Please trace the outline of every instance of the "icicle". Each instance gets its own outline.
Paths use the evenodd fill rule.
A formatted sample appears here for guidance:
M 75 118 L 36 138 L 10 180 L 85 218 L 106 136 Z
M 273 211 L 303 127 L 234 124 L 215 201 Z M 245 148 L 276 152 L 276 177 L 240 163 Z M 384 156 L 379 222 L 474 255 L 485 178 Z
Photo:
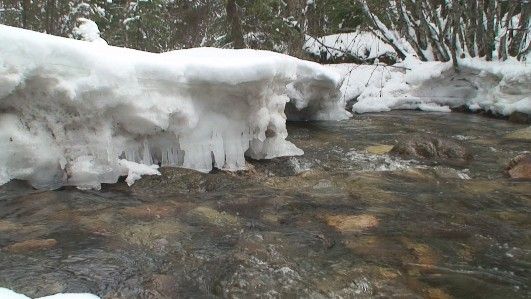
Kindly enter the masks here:
M 148 165 L 152 165 L 153 164 L 153 160 L 150 152 L 149 145 L 147 138 L 145 138 L 143 144 L 143 149 L 142 164 Z

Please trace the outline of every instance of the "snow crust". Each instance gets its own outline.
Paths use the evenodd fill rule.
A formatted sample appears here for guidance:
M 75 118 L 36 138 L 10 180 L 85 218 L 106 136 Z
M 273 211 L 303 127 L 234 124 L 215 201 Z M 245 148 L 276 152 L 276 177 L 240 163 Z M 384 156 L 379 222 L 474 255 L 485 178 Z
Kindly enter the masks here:
M 245 156 L 261 159 L 304 154 L 301 150 L 287 140 L 285 107 L 289 101 L 290 117 L 301 119 L 348 119 L 339 91 L 340 75 L 318 64 L 271 52 L 250 50 L 227 50 L 204 48 L 156 54 L 109 46 L 103 43 L 72 40 L 0 25 L 0 170 L 0 185 L 17 178 L 27 180 L 37 188 L 55 188 L 66 185 L 73 185 L 82 188 L 99 188 L 101 183 L 114 183 L 121 175 L 128 175 L 127 181 L 130 185 L 143 174 L 159 174 L 154 165 L 183 167 L 208 172 L 214 167 L 229 170 L 245 169 Z
M 60 293 L 58 294 L 36 298 L 34 299 L 99 299 L 100 297 L 91 294 L 85 293 Z M 8 289 L 0 287 L 0 298 L 3 299 L 31 299 L 31 298 Z
M 353 112 L 357 113 L 380 112 L 398 109 L 417 109 L 425 111 L 444 112 L 450 112 L 452 107 L 467 106 L 471 111 L 480 110 L 489 111 L 501 115 L 509 115 L 514 112 L 531 114 L 531 66 L 521 62 L 508 60 L 504 62 L 489 62 L 479 59 L 466 58 L 459 61 L 460 71 L 456 73 L 451 62 L 422 62 L 413 58 L 408 58 L 403 62 L 394 66 L 341 64 L 328 66 L 346 77 L 341 88 L 344 100 L 356 100 L 352 107 Z

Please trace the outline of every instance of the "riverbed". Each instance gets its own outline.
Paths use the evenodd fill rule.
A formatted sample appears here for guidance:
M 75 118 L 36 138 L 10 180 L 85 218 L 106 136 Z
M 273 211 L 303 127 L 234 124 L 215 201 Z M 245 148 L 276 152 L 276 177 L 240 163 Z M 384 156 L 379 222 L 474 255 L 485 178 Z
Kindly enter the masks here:
M 205 174 L 190 170 L 165 168 L 161 170 L 162 176 L 145 177 L 129 188 L 125 182 L 103 186 L 102 190 L 81 191 L 74 188 L 64 188 L 54 191 L 36 191 L 23 182 L 14 181 L 0 187 L 0 285 L 33 297 L 65 292 L 89 292 L 105 298 L 246 298 L 251 297 L 374 298 L 529 298 L 531 270 L 531 181 L 511 180 L 503 170 L 510 159 L 531 148 L 529 140 L 510 139 L 507 135 L 527 126 L 473 114 L 395 111 L 386 113 L 359 115 L 342 122 L 288 123 L 289 140 L 305 151 L 305 156 L 249 162 L 249 170 L 233 173 L 221 171 Z M 471 151 L 474 159 L 457 165 L 424 160 L 410 160 L 387 154 L 390 148 L 400 140 L 416 134 L 435 135 L 459 142 Z

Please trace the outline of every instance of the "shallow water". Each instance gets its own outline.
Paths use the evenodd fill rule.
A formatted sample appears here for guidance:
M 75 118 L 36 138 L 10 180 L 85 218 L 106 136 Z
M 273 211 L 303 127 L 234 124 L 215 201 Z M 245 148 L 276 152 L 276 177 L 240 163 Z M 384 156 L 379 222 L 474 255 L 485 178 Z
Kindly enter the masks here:
M 506 140 L 504 135 L 524 127 L 506 121 L 459 113 L 443 114 L 403 111 L 390 113 L 364 115 L 342 122 L 293 123 L 288 126 L 291 140 L 306 152 L 303 157 L 276 159 L 272 161 L 250 161 L 253 170 L 234 174 L 222 172 L 203 174 L 183 169 L 163 169 L 163 176 L 143 178 L 130 188 L 124 182 L 106 186 L 100 191 L 81 191 L 71 188 L 54 191 L 36 191 L 21 182 L 11 182 L 0 189 L 0 285 L 30 296 L 41 296 L 61 292 L 90 292 L 105 298 L 323 297 L 488 298 L 530 298 L 531 182 L 508 179 L 503 170 L 509 159 L 530 148 L 528 142 Z M 475 159 L 464 165 L 436 165 L 429 161 L 408 161 L 382 154 L 370 154 L 366 148 L 375 145 L 393 145 L 399 140 L 415 133 L 438 134 L 461 142 L 471 149 Z

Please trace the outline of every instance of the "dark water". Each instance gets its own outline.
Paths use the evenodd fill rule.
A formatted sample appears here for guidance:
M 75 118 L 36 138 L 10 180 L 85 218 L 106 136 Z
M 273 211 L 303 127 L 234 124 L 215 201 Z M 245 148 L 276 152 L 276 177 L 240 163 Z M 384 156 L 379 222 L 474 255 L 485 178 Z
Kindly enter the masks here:
M 145 178 L 129 188 L 123 183 L 105 186 L 101 191 L 80 191 L 73 188 L 43 192 L 33 190 L 21 182 L 12 182 L 0 188 L 0 266 L 0 285 L 30 296 L 41 296 L 61 292 L 90 292 L 105 298 L 184 298 L 246 297 L 377 298 L 530 298 L 531 242 L 531 183 L 507 178 L 503 170 L 509 159 L 530 148 L 530 142 L 508 140 L 503 136 L 523 127 L 506 121 L 465 114 L 444 114 L 398 111 L 389 113 L 358 116 L 346 122 L 295 123 L 289 125 L 290 139 L 307 153 L 303 157 L 251 162 L 253 169 L 247 172 L 202 174 L 183 169 L 163 169 L 163 176 Z M 474 153 L 474 160 L 460 167 L 405 160 L 366 152 L 368 146 L 395 144 L 398 140 L 419 132 L 459 139 Z M 369 148 L 372 153 L 383 148 Z

